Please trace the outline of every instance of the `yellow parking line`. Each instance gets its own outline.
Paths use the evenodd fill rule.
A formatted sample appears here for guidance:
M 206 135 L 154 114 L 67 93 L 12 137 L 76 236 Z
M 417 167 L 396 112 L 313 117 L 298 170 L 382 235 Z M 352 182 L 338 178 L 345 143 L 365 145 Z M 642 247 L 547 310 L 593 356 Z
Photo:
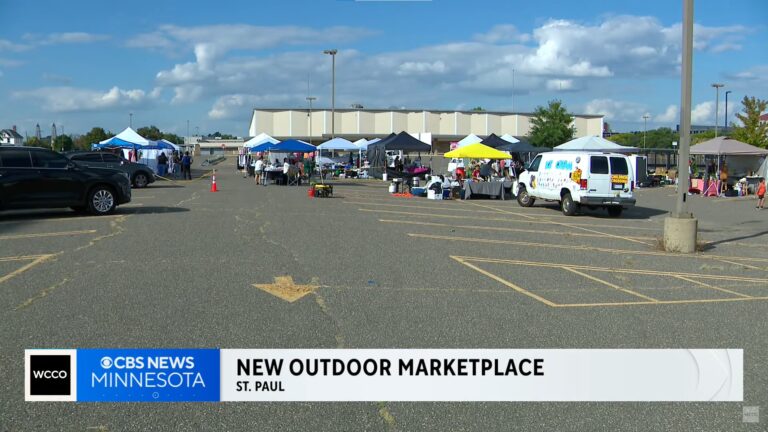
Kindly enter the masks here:
M 79 231 L 53 232 L 43 233 L 23 234 L 3 236 L 0 236 L 0 241 L 4 240 L 45 237 L 64 236 L 91 234 L 97 232 L 97 230 L 81 230 Z
M 612 288 L 619 291 L 627 293 L 634 296 L 639 297 L 652 302 L 659 302 L 659 300 L 644 295 L 618 286 L 607 281 L 598 278 L 588 274 L 581 272 L 570 267 L 562 267 L 563 269 L 579 275 L 586 278 L 597 282 Z
M 548 223 L 558 225 L 565 226 L 565 227 L 578 229 L 595 233 L 603 234 L 606 236 L 646 245 L 651 247 L 651 243 L 633 239 L 628 237 L 617 235 L 605 233 L 598 231 L 581 227 L 574 224 L 571 224 L 553 221 L 548 221 Z M 533 219 L 533 216 L 529 216 L 522 213 L 518 213 L 510 212 L 503 210 L 474 203 L 469 203 L 478 206 L 493 209 L 498 211 L 498 212 L 517 215 Z
M 558 305 L 552 302 L 547 299 L 537 295 L 518 286 L 504 279 L 482 269 L 470 263 L 464 261 L 460 258 L 455 256 L 450 256 L 455 260 L 466 266 L 471 268 L 511 288 L 520 293 L 530 297 L 545 304 L 549 306 L 556 306 Z
M 437 210 L 456 211 L 461 212 L 484 213 L 498 213 L 490 210 L 476 210 L 472 209 L 452 208 L 448 207 L 426 206 L 409 205 L 399 204 L 392 204 L 376 203 L 360 201 L 343 201 L 344 204 L 362 205 L 373 206 L 396 207 L 410 208 L 428 210 Z
M 679 275 L 675 275 L 676 278 L 695 284 L 711 289 L 720 291 L 728 293 L 742 297 L 749 298 L 754 297 L 748 295 L 733 291 L 725 289 L 693 279 L 683 276 Z
M 132 199 L 145 199 L 154 198 L 156 197 L 152 195 L 144 196 L 138 196 L 134 195 L 133 194 Z
M 56 255 L 52 254 L 48 255 L 44 255 L 36 257 L 33 261 L 5 275 L 0 278 L 0 284 L 16 276 L 45 261 Z
M 0 257 L 0 262 L 23 261 L 28 260 L 32 260 L 43 257 L 48 257 L 53 255 L 50 254 L 43 254 L 39 255 L 32 255 L 14 256 Z
M 738 263 L 724 259 L 716 259 L 719 261 L 734 265 L 745 267 L 756 270 L 767 270 L 764 268 L 762 268 L 742 263 Z
M 460 219 L 469 219 L 477 221 L 477 217 L 458 215 L 448 215 L 424 213 L 409 212 L 390 210 L 385 210 L 358 208 L 358 211 L 380 213 L 406 215 L 425 217 L 441 218 Z M 525 220 L 525 221 L 509 218 L 503 218 L 483 217 L 482 221 L 499 221 L 509 223 L 532 224 L 542 224 L 551 225 L 551 222 L 538 220 Z M 632 227 L 632 231 L 639 230 L 643 230 L 659 232 L 661 231 L 655 228 L 639 227 Z M 601 228 L 613 228 L 626 230 L 626 227 L 613 225 L 600 225 Z M 570 225 L 592 226 L 596 226 L 593 224 L 572 224 Z
M 645 275 L 658 276 L 682 276 L 692 278 L 720 280 L 740 282 L 749 282 L 762 283 L 768 285 L 768 279 L 751 277 L 713 274 L 676 272 L 628 268 L 597 267 L 593 266 L 548 262 L 539 262 L 509 259 L 476 257 L 456 256 L 465 261 L 474 262 L 508 264 L 512 264 L 536 267 L 542 267 L 559 269 L 563 267 L 570 267 L 578 270 Z
M 35 222 L 49 222 L 72 221 L 84 219 L 95 221 L 104 220 L 104 219 L 121 217 L 123 215 L 115 215 L 93 216 L 75 216 L 67 217 L 45 218 L 43 217 L 33 218 L 40 215 L 33 214 L 25 215 L 33 219 L 22 219 L 16 220 L 0 221 L 0 224 L 17 224 Z
M 702 299 L 682 300 L 663 300 L 656 302 L 645 301 L 629 302 L 613 302 L 591 303 L 581 303 L 559 304 L 555 304 L 554 307 L 561 308 L 598 307 L 615 306 L 655 305 L 668 305 L 691 304 L 713 303 L 730 302 L 755 301 L 761 301 L 768 300 L 768 297 L 755 297 L 747 298 L 737 297 L 733 298 Z
M 486 230 L 508 232 L 515 232 L 550 235 L 564 235 L 578 237 L 596 237 L 601 238 L 606 236 L 601 234 L 581 233 L 565 233 L 561 231 L 546 231 L 516 228 L 496 227 L 481 226 L 461 225 L 455 225 L 439 223 L 413 221 L 397 220 L 379 219 L 379 222 L 386 223 L 431 226 L 441 227 L 467 229 Z M 647 237 L 632 237 L 630 238 L 653 240 L 653 238 Z
M 709 259 L 718 260 L 724 258 L 741 261 L 760 262 L 764 262 L 768 263 L 768 259 L 745 257 L 724 257 L 712 255 L 690 255 L 651 251 L 614 249 L 581 245 L 571 245 L 549 244 L 508 240 L 485 239 L 465 237 L 441 236 L 424 234 L 408 233 L 408 236 L 420 238 L 428 238 L 440 240 L 473 242 L 516 245 L 558 249 L 583 250 L 616 254 L 659 256 L 684 258 L 699 259 Z

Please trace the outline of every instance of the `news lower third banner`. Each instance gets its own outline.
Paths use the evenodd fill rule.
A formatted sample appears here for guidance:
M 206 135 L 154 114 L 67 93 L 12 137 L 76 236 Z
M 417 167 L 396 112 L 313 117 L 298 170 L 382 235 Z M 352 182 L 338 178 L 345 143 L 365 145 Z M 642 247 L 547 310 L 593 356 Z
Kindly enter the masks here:
M 123 402 L 318 401 L 678 401 L 702 402 L 743 401 L 743 349 L 354 349 L 25 349 L 25 401 Z

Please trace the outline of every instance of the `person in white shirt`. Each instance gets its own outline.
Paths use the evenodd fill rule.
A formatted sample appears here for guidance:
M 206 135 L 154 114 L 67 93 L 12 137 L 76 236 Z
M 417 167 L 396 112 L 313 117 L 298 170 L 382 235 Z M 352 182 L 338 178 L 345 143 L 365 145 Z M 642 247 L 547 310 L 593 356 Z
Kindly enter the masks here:
M 255 180 L 257 184 L 260 184 L 262 180 L 262 177 L 264 169 L 264 165 L 263 156 L 261 156 L 255 161 L 254 168 Z M 265 180 L 264 178 L 265 182 L 266 184 L 266 178 Z
M 284 158 L 283 167 L 283 184 L 286 185 L 288 184 L 288 177 L 290 170 L 290 165 L 287 158 Z

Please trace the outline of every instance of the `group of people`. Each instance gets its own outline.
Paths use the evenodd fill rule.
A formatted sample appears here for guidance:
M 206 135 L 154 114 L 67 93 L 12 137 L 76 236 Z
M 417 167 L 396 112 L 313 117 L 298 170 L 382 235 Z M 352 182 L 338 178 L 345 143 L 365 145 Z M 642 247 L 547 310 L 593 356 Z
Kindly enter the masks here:
M 513 155 L 512 159 L 508 160 L 493 160 L 477 161 L 473 160 L 470 164 L 469 172 L 473 181 L 489 181 L 494 177 L 503 178 L 507 180 L 512 180 L 516 178 L 518 173 L 523 171 L 524 167 L 520 159 Z M 460 167 L 456 169 L 455 177 L 459 180 L 466 178 L 466 170 Z
M 244 176 L 253 175 L 256 183 L 265 186 L 268 184 L 268 171 L 273 172 L 278 172 L 280 174 L 280 182 L 284 185 L 289 184 L 289 178 L 298 176 L 300 178 L 306 175 L 310 176 L 314 167 L 314 163 L 308 158 L 304 160 L 284 158 L 282 163 L 276 158 L 273 164 L 264 160 L 263 155 L 256 158 L 252 158 L 249 167 L 244 168 Z
M 162 177 L 163 177 L 169 174 L 174 178 L 178 178 L 179 172 L 184 180 L 191 180 L 191 165 L 193 160 L 189 152 L 187 150 L 182 156 L 177 150 L 172 152 L 170 159 L 163 151 L 156 157 L 157 167 L 157 174 Z

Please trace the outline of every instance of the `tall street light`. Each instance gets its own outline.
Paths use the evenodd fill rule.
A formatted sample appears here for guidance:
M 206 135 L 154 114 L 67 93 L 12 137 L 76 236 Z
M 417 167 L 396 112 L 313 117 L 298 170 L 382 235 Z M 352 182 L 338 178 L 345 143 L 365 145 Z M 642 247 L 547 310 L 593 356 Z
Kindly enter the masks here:
M 643 150 L 647 149 L 646 148 L 646 144 L 647 126 L 647 121 L 650 116 L 647 113 L 643 115 L 644 122 L 644 126 L 643 145 Z
M 718 83 L 714 83 L 710 85 L 715 88 L 716 88 L 716 95 L 715 118 L 715 138 L 717 138 L 718 134 L 719 111 L 719 94 L 720 88 L 724 87 L 724 84 Z
M 669 216 L 665 218 L 663 238 L 665 250 L 671 252 L 693 253 L 696 249 L 697 237 L 697 221 L 689 211 L 686 201 L 689 187 L 689 169 L 691 118 L 691 101 L 693 54 L 693 36 L 694 4 L 693 0 L 683 0 L 682 51 L 680 121 L 681 126 L 678 165 L 678 181 L 675 211 Z
M 132 127 L 132 118 L 133 114 L 131 111 L 129 114 L 129 127 L 133 128 Z
M 329 50 L 324 50 L 323 53 L 326 54 L 331 55 L 332 59 L 332 138 L 335 138 L 335 57 L 337 53 L 337 49 L 331 49 Z
M 727 133 L 728 125 L 728 96 L 732 91 L 731 92 L 730 90 L 725 92 L 725 104 L 724 133 Z
M 313 101 L 317 99 L 316 97 L 307 96 L 306 99 L 309 103 L 309 114 L 308 112 L 309 120 L 309 134 L 308 132 L 309 140 L 309 144 L 312 144 L 312 107 Z

